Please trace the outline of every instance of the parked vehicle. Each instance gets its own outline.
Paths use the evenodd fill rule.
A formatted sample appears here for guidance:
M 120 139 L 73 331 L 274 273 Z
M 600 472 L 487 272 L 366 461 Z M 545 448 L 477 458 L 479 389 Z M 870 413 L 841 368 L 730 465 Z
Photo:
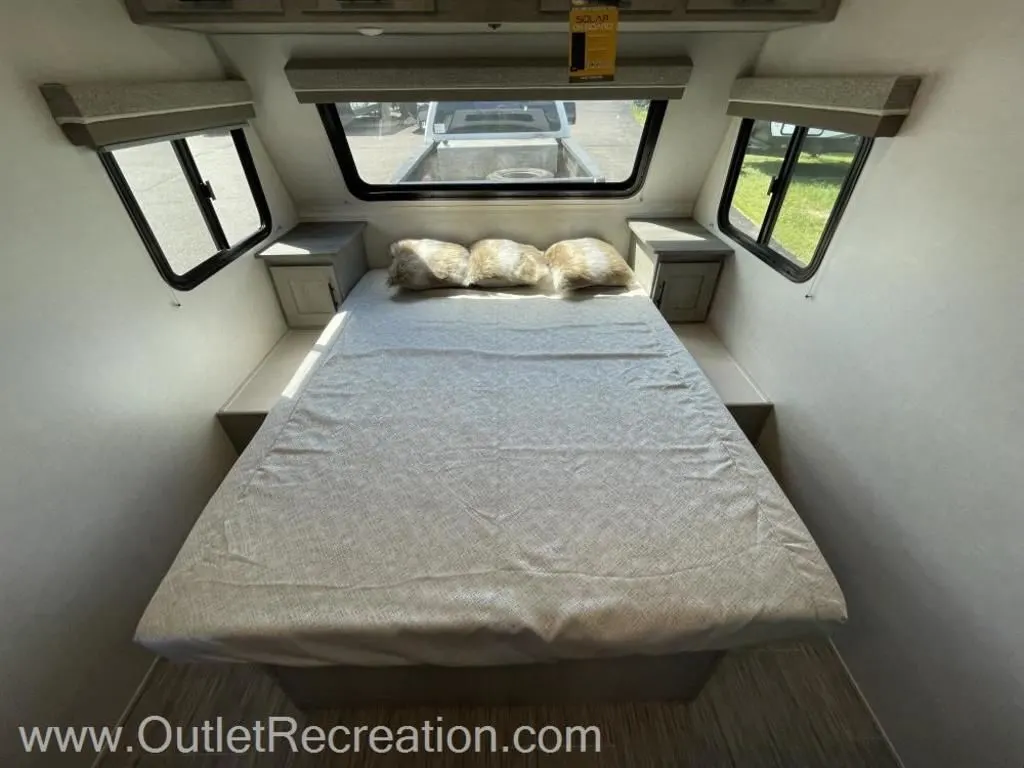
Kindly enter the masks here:
M 592 181 L 602 180 L 602 174 L 594 161 L 571 137 L 571 127 L 575 120 L 575 102 L 545 101 L 467 102 L 432 102 L 419 109 L 418 120 L 424 131 L 424 149 L 399 170 L 394 183 L 424 181 L 542 181 L 548 179 Z
M 830 152 L 838 152 L 855 151 L 860 138 L 853 134 L 809 127 L 801 149 L 811 154 L 826 154 Z M 751 136 L 751 145 L 753 149 L 770 153 L 784 153 L 792 138 L 796 126 L 788 123 L 776 122 L 758 122 Z
M 427 117 L 427 113 L 431 103 L 422 102 L 417 104 L 418 109 L 416 115 L 418 127 L 421 129 L 425 129 Z M 577 118 L 577 109 L 575 101 L 563 101 L 564 106 L 569 125 L 575 125 Z
M 343 119 L 380 119 L 384 116 L 384 103 L 378 102 L 339 102 L 337 106 Z M 410 102 L 387 102 L 388 111 L 388 116 L 404 120 L 417 120 L 419 108 L 428 106 L 424 103 Z

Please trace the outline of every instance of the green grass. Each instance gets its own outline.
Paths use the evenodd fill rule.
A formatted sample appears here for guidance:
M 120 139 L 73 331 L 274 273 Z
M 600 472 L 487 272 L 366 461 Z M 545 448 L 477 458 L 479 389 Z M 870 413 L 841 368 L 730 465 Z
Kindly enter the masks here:
M 631 112 L 636 122 L 642 125 L 646 123 L 649 107 L 649 102 L 641 106 L 635 102 L 631 104 Z
M 797 263 L 805 265 L 810 262 L 832 210 L 852 160 L 850 154 L 831 154 L 814 157 L 806 155 L 801 157 L 789 186 L 789 190 L 772 234 L 773 241 L 782 246 Z M 758 227 L 763 220 L 769 199 L 767 192 L 770 181 L 781 165 L 781 157 L 762 155 L 747 155 L 733 199 L 733 206 Z

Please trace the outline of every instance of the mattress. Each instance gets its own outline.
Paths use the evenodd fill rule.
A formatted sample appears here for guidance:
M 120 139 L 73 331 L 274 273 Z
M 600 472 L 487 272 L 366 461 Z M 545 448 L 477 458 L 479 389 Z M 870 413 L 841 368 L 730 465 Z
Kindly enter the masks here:
M 171 658 L 245 661 L 284 665 L 494 665 L 722 649 L 819 631 L 846 619 L 842 592 L 805 526 L 700 370 L 648 298 L 638 290 L 609 289 L 563 298 L 535 289 L 391 294 L 382 271 L 372 271 L 356 286 L 332 325 L 333 335 L 304 386 L 282 398 L 206 507 L 141 619 L 137 641 Z

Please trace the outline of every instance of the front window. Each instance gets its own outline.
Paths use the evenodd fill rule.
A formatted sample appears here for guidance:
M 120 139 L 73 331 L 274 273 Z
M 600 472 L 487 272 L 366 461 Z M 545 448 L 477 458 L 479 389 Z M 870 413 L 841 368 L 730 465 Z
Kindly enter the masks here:
M 629 101 L 578 101 L 510 100 L 388 103 L 353 102 L 320 105 L 320 111 L 350 191 L 364 199 L 406 199 L 422 197 L 504 196 L 508 195 L 555 196 L 560 194 L 630 196 L 641 187 L 664 112 L 665 102 Z

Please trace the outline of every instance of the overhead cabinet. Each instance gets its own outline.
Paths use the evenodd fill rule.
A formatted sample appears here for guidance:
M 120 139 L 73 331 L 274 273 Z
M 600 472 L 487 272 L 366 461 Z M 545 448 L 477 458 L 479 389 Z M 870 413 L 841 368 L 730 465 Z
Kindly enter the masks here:
M 284 11 L 283 0 L 134 0 L 135 4 L 145 12 L 156 14 L 172 14 L 191 15 L 199 17 L 210 14 L 280 14 Z
M 436 11 L 436 0 L 293 0 L 294 8 L 304 13 L 321 14 L 339 14 L 346 17 L 356 14 L 404 13 L 431 13 Z
M 821 11 L 826 8 L 827 0 L 687 0 L 686 7 L 689 12 L 731 12 L 802 13 L 812 13 Z
M 625 14 L 634 13 L 670 13 L 685 6 L 685 0 L 622 0 L 620 11 Z M 540 0 L 540 11 L 546 13 L 568 13 L 572 7 L 571 0 Z
M 484 25 L 497 23 L 536 24 L 539 30 L 551 31 L 568 25 L 571 0 L 125 0 L 130 14 L 137 23 L 234 32 L 288 32 L 291 24 L 296 31 L 310 32 L 312 23 L 341 26 L 347 23 L 380 25 L 387 31 L 387 23 L 422 24 L 424 32 L 430 32 L 430 23 L 455 23 Z M 629 31 L 630 25 L 677 24 L 683 30 L 687 21 L 702 23 L 710 21 L 733 22 L 742 30 L 744 23 L 789 25 L 832 20 L 835 16 L 840 0 L 622 0 L 621 12 L 624 31 Z

